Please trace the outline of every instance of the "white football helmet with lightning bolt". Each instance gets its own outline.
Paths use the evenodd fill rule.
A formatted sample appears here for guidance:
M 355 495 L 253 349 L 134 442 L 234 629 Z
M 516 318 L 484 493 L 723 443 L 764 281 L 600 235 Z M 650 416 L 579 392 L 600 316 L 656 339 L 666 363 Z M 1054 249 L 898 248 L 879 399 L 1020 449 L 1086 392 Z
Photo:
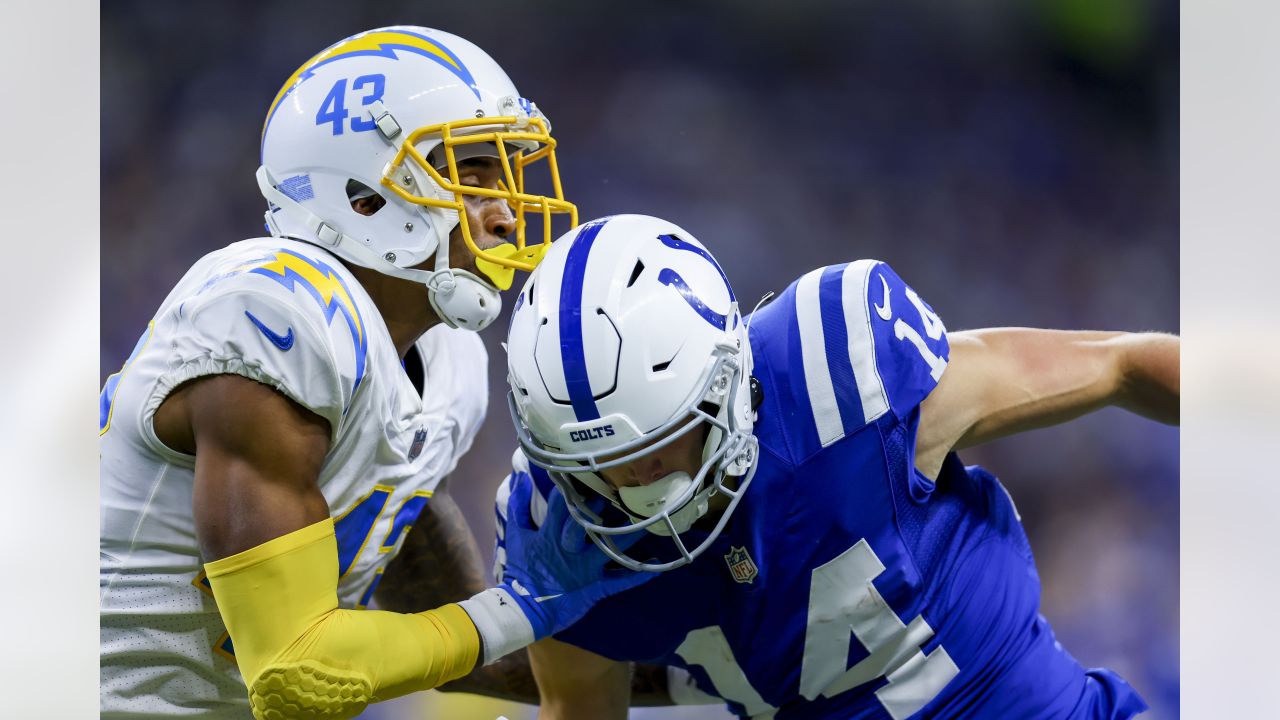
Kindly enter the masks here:
M 258 185 L 270 205 L 265 219 L 270 233 L 316 243 L 347 261 L 392 276 L 425 283 L 435 313 L 449 325 L 479 331 L 500 313 L 499 290 L 510 286 L 514 270 L 533 270 L 551 243 L 551 215 L 563 213 L 576 226 L 576 208 L 564 199 L 548 120 L 533 103 L 522 97 L 498 64 L 478 47 L 457 36 L 423 27 L 397 26 L 368 31 L 342 40 L 311 58 L 288 79 L 272 102 L 263 127 Z M 465 195 L 502 198 L 516 213 L 516 242 L 488 249 L 476 247 L 463 202 Z M 502 164 L 503 180 L 498 190 L 460 184 L 458 163 L 477 156 L 496 157 Z M 449 236 L 458 226 L 466 246 L 476 257 L 481 275 L 450 267 Z M 530 171 L 544 168 L 550 173 L 550 196 L 525 192 Z M 368 216 L 353 210 L 352 200 L 377 192 L 387 203 Z M 544 236 L 542 243 L 525 244 L 527 213 L 542 217 Z M 414 268 L 434 257 L 431 270 Z

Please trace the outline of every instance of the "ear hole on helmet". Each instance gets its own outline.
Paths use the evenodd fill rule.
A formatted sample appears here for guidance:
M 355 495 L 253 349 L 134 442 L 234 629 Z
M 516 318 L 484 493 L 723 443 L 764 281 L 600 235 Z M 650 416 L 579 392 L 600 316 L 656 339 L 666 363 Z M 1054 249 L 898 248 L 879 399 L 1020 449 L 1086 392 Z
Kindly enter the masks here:
M 352 210 L 361 215 L 368 216 L 374 215 L 386 205 L 386 199 L 364 183 L 354 179 L 348 179 L 345 188 Z
M 631 287 L 636 281 L 644 269 L 644 265 L 642 261 L 638 260 L 633 270 L 627 283 L 626 287 Z

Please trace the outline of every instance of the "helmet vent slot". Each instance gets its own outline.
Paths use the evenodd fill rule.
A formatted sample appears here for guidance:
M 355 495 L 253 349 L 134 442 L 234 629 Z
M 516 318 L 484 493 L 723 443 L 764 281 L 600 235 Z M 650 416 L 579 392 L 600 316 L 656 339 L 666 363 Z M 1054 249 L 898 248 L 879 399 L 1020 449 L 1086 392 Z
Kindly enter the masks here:
M 674 359 L 674 357 L 666 361 L 661 362 L 652 366 L 652 372 L 660 372 L 667 369 L 670 365 Z
M 643 261 L 637 260 L 636 264 L 631 274 L 626 286 L 628 288 L 634 284 L 644 269 Z

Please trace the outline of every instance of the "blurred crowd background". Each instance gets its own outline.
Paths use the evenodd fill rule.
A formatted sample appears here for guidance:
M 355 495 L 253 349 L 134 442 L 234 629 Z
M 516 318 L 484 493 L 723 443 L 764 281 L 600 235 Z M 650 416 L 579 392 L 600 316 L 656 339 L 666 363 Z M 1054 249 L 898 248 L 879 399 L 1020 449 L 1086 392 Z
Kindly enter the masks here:
M 1153 0 L 990 0 L 980 3 L 717 0 L 617 4 L 545 0 L 541 2 L 227 2 L 207 6 L 118 0 L 102 5 L 102 178 L 101 378 L 117 370 L 156 307 L 195 258 L 233 241 L 262 234 L 263 203 L 253 180 L 264 110 L 286 77 L 319 49 L 360 30 L 396 23 L 434 26 L 466 37 L 488 51 L 553 121 L 566 191 L 586 218 L 620 212 L 653 213 L 681 224 L 715 251 L 744 304 L 820 265 L 871 257 L 887 260 L 938 311 L 950 330 L 1008 325 L 1178 332 L 1178 4 Z M 1110 409 L 1067 425 L 1004 440 L 962 454 L 999 475 L 1017 502 L 1037 557 L 1044 588 L 1043 608 L 1064 646 L 1086 665 L 1109 665 L 1138 688 L 1160 719 L 1179 716 L 1178 431 Z M 490 418 L 451 486 L 487 554 L 492 552 L 493 491 L 507 471 L 514 440 L 505 406 L 504 316 L 483 334 L 491 354 Z M 526 706 L 431 693 L 370 709 L 367 717 L 533 718 Z M 637 718 L 722 718 L 719 708 L 632 711 Z

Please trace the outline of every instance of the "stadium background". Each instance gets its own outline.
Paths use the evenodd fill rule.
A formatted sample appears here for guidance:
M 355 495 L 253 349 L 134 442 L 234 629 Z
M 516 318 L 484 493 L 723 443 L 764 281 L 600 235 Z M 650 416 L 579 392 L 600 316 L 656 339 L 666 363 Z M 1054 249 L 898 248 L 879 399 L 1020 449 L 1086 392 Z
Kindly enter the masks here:
M 356 31 L 394 23 L 426 24 L 465 36 L 489 52 L 554 121 L 565 187 L 586 218 L 618 212 L 650 212 L 680 223 L 712 247 L 744 301 L 785 285 L 812 267 L 869 256 L 887 260 L 935 307 L 951 330 L 1002 325 L 1178 331 L 1178 5 L 1150 0 L 993 0 L 971 3 L 722 0 L 618 5 L 557 0 L 521 4 L 481 0 L 458 3 L 228 2 L 195 10 L 182 4 L 119 0 L 102 5 L 102 177 L 101 379 L 117 369 L 163 296 L 197 257 L 230 242 L 260 234 L 263 204 L 253 180 L 263 112 L 285 78 L 320 48 Z M 1068 425 L 1008 439 L 962 454 L 999 474 L 1017 502 L 1035 550 L 1044 587 L 1043 609 L 1064 645 L 1085 664 L 1112 666 L 1144 693 L 1159 719 L 1178 716 L 1178 431 L 1109 409 Z M 491 404 L 487 425 L 451 485 L 487 553 L 492 551 L 492 492 L 506 471 L 513 440 L 505 409 L 501 319 L 483 334 L 491 353 Z M 365 717 L 533 718 L 527 706 L 431 692 L 373 708 Z M 633 710 L 632 718 L 726 718 L 719 709 Z

